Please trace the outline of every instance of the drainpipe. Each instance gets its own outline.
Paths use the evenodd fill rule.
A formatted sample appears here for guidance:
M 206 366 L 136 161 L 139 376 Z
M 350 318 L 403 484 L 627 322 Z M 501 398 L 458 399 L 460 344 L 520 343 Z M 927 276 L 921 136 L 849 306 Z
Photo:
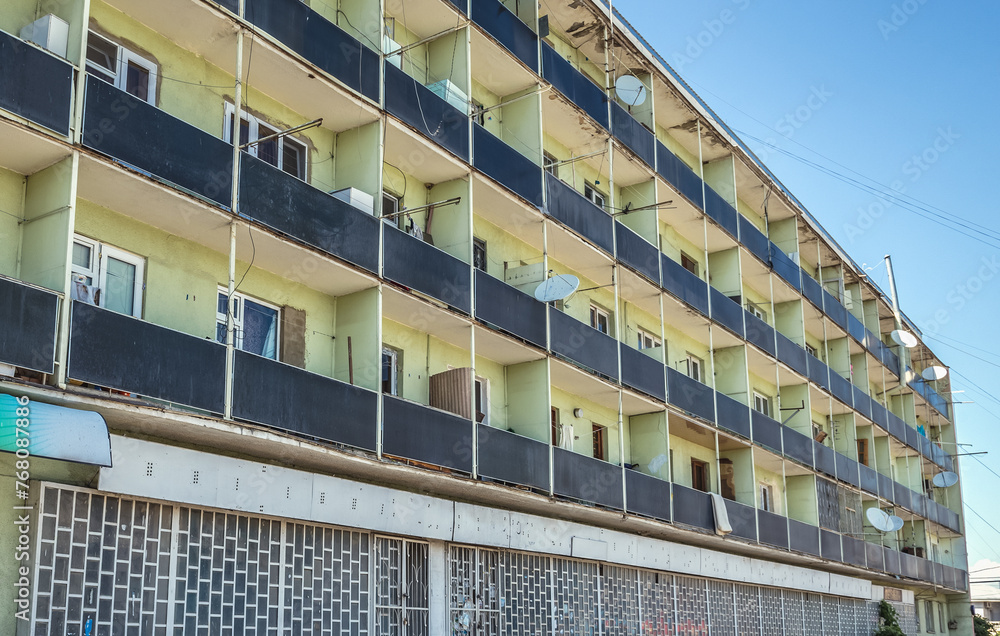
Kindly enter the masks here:
M 240 125 L 242 113 L 243 33 L 242 25 L 237 34 L 237 55 L 235 77 L 234 114 L 231 135 L 231 141 L 233 145 L 231 206 L 233 217 L 230 224 L 230 232 L 226 334 L 226 373 L 224 407 L 224 419 L 232 419 L 235 347 L 235 326 L 233 308 L 233 297 L 235 290 L 237 235 L 237 220 L 239 216 L 239 169 L 241 156 L 240 139 Z M 244 15 L 245 0 L 239 0 L 239 15 Z

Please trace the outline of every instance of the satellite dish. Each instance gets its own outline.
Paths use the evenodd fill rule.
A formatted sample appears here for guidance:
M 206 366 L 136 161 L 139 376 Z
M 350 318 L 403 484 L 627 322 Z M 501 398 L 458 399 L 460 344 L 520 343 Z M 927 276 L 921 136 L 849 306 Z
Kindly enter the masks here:
M 877 530 L 881 532 L 891 532 L 893 524 L 889 515 L 879 508 L 875 507 L 867 509 L 866 516 L 870 524 Z
M 944 488 L 950 487 L 956 484 L 958 480 L 958 475 L 955 473 L 950 471 L 946 471 L 937 474 L 933 477 L 932 482 L 935 487 Z
M 564 299 L 571 295 L 579 288 L 580 282 L 576 276 L 568 275 L 556 275 L 544 281 L 535 289 L 534 296 L 538 301 L 545 303 Z
M 899 517 L 894 515 L 890 515 L 889 518 L 891 525 L 889 532 L 895 532 L 899 530 L 903 527 L 904 523 L 903 519 Z
M 891 332 L 891 337 L 897 344 L 906 348 L 912 348 L 917 346 L 918 342 L 917 338 L 912 334 L 903 330 L 895 330 Z
M 948 372 L 947 368 L 942 366 L 932 366 L 925 369 L 922 373 L 923 380 L 931 381 L 940 380 L 947 376 Z
M 615 87 L 616 96 L 621 100 L 630 106 L 636 106 L 645 102 L 647 95 L 647 90 L 644 84 L 636 77 L 632 75 L 623 75 L 616 80 Z

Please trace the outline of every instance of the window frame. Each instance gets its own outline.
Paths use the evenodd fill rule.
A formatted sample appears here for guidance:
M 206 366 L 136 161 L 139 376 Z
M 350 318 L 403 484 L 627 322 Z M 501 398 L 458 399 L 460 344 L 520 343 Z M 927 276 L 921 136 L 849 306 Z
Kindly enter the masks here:
M 771 398 L 768 396 L 758 391 L 754 390 L 752 392 L 754 404 L 753 405 L 754 410 L 770 418 L 772 417 L 771 404 Z M 759 403 L 763 406 L 763 409 L 758 407 Z
M 114 81 L 110 83 L 121 90 L 127 92 L 127 71 L 129 64 L 133 63 L 148 72 L 147 95 L 145 99 L 131 93 L 129 94 L 156 107 L 158 71 L 158 65 L 150 60 L 89 28 L 87 38 L 87 52 L 85 56 L 85 69 L 88 73 L 107 82 L 109 75 L 114 74 Z M 89 59 L 90 43 L 90 37 L 96 37 L 113 47 L 117 49 L 114 72 L 100 64 Z
M 559 159 L 552 154 L 543 150 L 542 157 L 542 166 L 544 171 L 558 178 Z
M 709 462 L 693 457 L 692 456 L 691 463 L 692 489 L 707 493 L 712 492 L 711 487 Z M 699 489 L 695 475 L 700 473 L 703 487 Z
M 700 278 L 700 265 L 698 261 L 682 250 L 680 253 L 680 263 L 683 268 L 696 276 Z M 692 267 L 689 267 L 685 261 L 689 262 Z
M 687 369 L 687 376 L 692 379 L 701 383 L 704 383 L 702 379 L 704 376 L 704 360 L 690 352 L 688 352 L 686 357 Z M 697 373 L 694 372 L 695 369 Z
M 768 322 L 767 313 L 760 306 L 755 303 L 751 301 L 747 301 L 746 306 L 747 311 L 759 319 L 766 323 Z
M 141 319 L 144 302 L 144 295 L 145 283 L 144 275 L 146 259 L 139 255 L 85 236 L 73 234 L 73 243 L 85 244 L 90 250 L 90 262 L 88 267 L 84 268 L 73 263 L 71 258 L 70 264 L 71 274 L 78 274 L 88 276 L 91 280 L 91 287 L 99 291 L 96 306 L 106 308 L 107 296 L 105 292 L 107 288 L 107 263 L 110 258 L 132 265 L 135 269 L 135 276 L 133 292 L 133 305 L 132 310 L 128 315 Z
M 606 335 L 611 336 L 612 334 L 610 333 L 612 326 L 611 312 L 603 308 L 596 304 L 592 303 L 590 305 L 590 326 L 596 330 Z M 599 326 L 602 318 L 604 319 L 606 330 L 602 330 Z
M 592 457 L 601 461 L 608 461 L 609 452 L 608 439 L 608 427 L 591 421 L 592 431 Z
M 585 182 L 584 189 L 584 196 L 592 203 L 603 210 L 607 210 L 607 195 L 597 189 L 596 184 Z
M 484 272 L 488 272 L 488 249 L 486 241 L 477 237 L 473 237 L 473 242 L 472 259 L 474 268 Z M 477 249 L 481 251 L 482 257 L 480 262 L 481 266 L 477 263 Z
M 477 410 L 474 414 L 477 423 L 487 426 L 490 426 L 490 406 L 491 402 L 490 395 L 490 383 L 489 379 L 481 376 L 475 376 L 473 388 L 474 390 L 473 396 L 476 402 L 484 408 L 481 412 Z M 483 418 L 480 422 L 478 418 L 479 413 L 483 413 Z
M 641 328 L 637 328 L 638 350 L 642 351 L 643 350 L 655 348 L 662 346 L 662 339 Z
M 277 164 L 272 164 L 265 159 L 260 159 L 289 175 L 307 183 L 309 182 L 309 176 L 308 144 L 290 135 L 283 135 L 276 138 L 277 148 Z M 279 128 L 241 109 L 241 120 L 245 120 L 248 125 L 248 137 L 247 142 L 252 144 L 243 150 L 252 156 L 259 158 L 259 144 L 251 142 L 257 141 L 261 138 L 260 129 L 263 125 L 268 131 L 263 137 L 281 132 Z M 236 108 L 232 102 L 226 101 L 225 106 L 223 141 L 232 144 L 235 127 L 233 123 Z M 285 147 L 286 143 L 298 148 L 301 165 L 301 176 L 298 171 L 294 174 L 285 169 L 284 163 Z
M 387 354 L 391 360 L 390 391 L 386 393 L 384 385 L 385 379 L 381 380 L 381 393 L 401 398 L 402 386 L 400 375 L 403 350 L 384 344 L 382 346 L 382 369 L 384 367 Z
M 239 291 L 234 291 L 232 297 L 239 302 L 239 311 L 234 313 L 234 349 L 251 353 L 243 348 L 243 325 L 245 320 L 246 304 L 247 300 L 261 306 L 275 311 L 275 346 L 274 357 L 260 356 L 277 361 L 280 360 L 281 350 L 281 307 Z M 219 312 L 217 306 L 216 317 L 216 325 L 226 326 L 228 338 L 228 325 L 226 313 Z M 217 303 L 220 295 L 228 298 L 228 287 L 219 284 L 218 288 Z M 231 302 L 227 304 L 227 310 L 232 306 Z M 217 336 L 215 342 L 220 342 Z
M 774 486 L 768 482 L 760 481 L 758 487 L 760 498 L 760 509 L 764 511 L 777 514 L 777 510 L 774 497 Z

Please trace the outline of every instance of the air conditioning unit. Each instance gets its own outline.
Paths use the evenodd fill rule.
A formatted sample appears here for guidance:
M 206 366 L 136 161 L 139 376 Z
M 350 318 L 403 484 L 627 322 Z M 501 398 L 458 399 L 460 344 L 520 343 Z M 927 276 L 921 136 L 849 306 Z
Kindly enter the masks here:
M 427 88 L 463 113 L 469 114 L 470 110 L 470 103 L 467 94 L 459 88 L 451 81 L 447 79 L 428 85 Z
M 386 61 L 396 67 L 401 69 L 402 54 L 392 55 L 395 51 L 399 51 L 402 47 L 387 35 L 383 35 L 382 49 L 385 56 Z
M 340 190 L 329 192 L 332 196 L 366 213 L 374 215 L 374 196 L 355 188 L 346 188 Z
M 31 42 L 61 57 L 66 59 L 69 26 L 67 22 L 52 14 L 49 14 L 27 25 L 21 29 L 20 34 L 21 39 Z

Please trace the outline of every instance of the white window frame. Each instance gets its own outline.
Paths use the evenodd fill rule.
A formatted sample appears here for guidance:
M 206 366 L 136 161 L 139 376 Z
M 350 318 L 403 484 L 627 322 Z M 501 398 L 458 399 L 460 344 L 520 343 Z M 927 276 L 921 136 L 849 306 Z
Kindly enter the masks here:
M 768 417 L 772 417 L 771 412 L 771 398 L 764 394 L 753 390 L 754 410 Z
M 687 375 L 692 379 L 704 383 L 702 379 L 704 376 L 704 361 L 699 357 L 689 352 L 686 359 L 687 365 Z
M 387 395 L 400 396 L 400 384 L 399 380 L 400 372 L 400 358 L 402 353 L 399 349 L 386 345 L 382 345 L 382 357 L 388 355 L 391 359 L 390 391 Z M 380 364 L 380 375 L 381 373 L 381 362 Z
M 808 353 L 814 357 L 819 358 L 818 351 L 818 350 L 811 345 L 807 343 L 805 343 L 805 348 L 807 352 Z
M 474 383 L 474 398 L 478 396 L 483 409 L 484 418 L 480 423 L 487 426 L 490 426 L 490 382 L 488 378 L 479 376 L 475 376 Z M 475 418 L 479 413 L 474 413 Z
M 750 301 L 747 301 L 747 309 L 750 313 L 758 318 L 767 324 L 767 315 L 765 311 L 756 304 Z
M 234 348 L 243 351 L 243 327 L 245 315 L 245 301 L 248 300 L 254 303 L 275 311 L 276 315 L 275 350 L 274 360 L 280 359 L 281 317 L 280 307 L 241 292 L 235 291 L 227 308 L 231 306 L 233 301 L 239 301 L 239 311 L 234 313 Z M 226 313 L 216 311 L 216 324 L 228 327 Z M 217 294 L 228 297 L 228 288 L 219 284 Z
M 590 323 L 591 327 L 607 335 L 611 335 L 610 331 L 612 327 L 611 316 L 610 312 L 595 304 L 590 304 Z M 600 329 L 599 325 L 602 317 L 606 324 L 606 331 Z
M 759 482 L 760 506 L 761 510 L 773 513 L 778 513 L 774 495 L 774 487 L 772 484 L 765 482 Z
M 547 151 L 543 151 L 543 170 L 548 173 L 558 178 L 559 159 Z
M 106 295 L 103 291 L 107 289 L 107 267 L 108 259 L 112 258 L 133 265 L 136 271 L 133 294 L 133 308 L 129 315 L 141 319 L 143 303 L 145 259 L 140 256 L 90 238 L 74 234 L 72 242 L 86 245 L 91 251 L 90 265 L 86 268 L 72 264 L 70 272 L 90 277 L 94 288 L 102 291 L 98 298 L 97 306 L 106 307 Z
M 276 168 L 299 179 L 308 183 L 309 179 L 309 163 L 308 146 L 303 142 L 289 135 L 282 135 L 276 139 L 278 144 Z M 258 157 L 259 144 L 252 143 L 260 139 L 260 127 L 263 126 L 275 132 L 281 132 L 280 128 L 261 120 L 241 109 L 241 120 L 245 120 L 248 124 L 248 143 L 251 143 L 244 151 L 252 156 Z M 296 146 L 302 159 L 302 175 L 288 173 L 284 168 L 284 147 L 286 143 Z M 235 115 L 235 105 L 227 101 L 225 105 L 223 140 L 227 143 L 233 143 L 233 131 L 237 128 L 231 124 Z M 265 137 L 274 133 L 266 133 Z
M 481 271 L 486 272 L 488 271 L 488 250 L 487 241 L 484 240 L 477 237 L 473 237 L 473 266 Z M 475 253 L 477 248 L 481 248 L 483 255 L 482 266 L 481 268 L 476 265 Z
M 156 106 L 156 92 L 158 73 L 158 68 L 155 63 L 120 45 L 106 37 L 96 33 L 92 30 L 88 30 L 88 38 L 99 38 L 113 47 L 117 48 L 116 68 L 113 72 L 114 76 L 113 85 L 121 90 L 126 91 L 127 71 L 129 63 L 133 63 L 147 71 L 149 75 L 147 103 Z M 106 80 L 112 70 L 86 59 L 86 70 L 96 76 Z
M 592 184 L 588 182 L 585 182 L 584 192 L 584 196 L 595 205 L 604 210 L 606 209 L 607 200 L 607 196 L 596 188 L 596 184 Z
M 643 329 L 639 328 L 638 331 L 638 349 L 642 350 L 660 347 L 662 346 L 662 340 L 658 337 Z
M 696 276 L 700 278 L 701 274 L 701 267 L 699 261 L 691 256 L 685 252 L 681 251 L 681 256 L 680 263 L 683 268 Z M 689 260 L 694 266 L 694 270 L 693 271 L 684 265 L 684 261 L 685 259 Z

